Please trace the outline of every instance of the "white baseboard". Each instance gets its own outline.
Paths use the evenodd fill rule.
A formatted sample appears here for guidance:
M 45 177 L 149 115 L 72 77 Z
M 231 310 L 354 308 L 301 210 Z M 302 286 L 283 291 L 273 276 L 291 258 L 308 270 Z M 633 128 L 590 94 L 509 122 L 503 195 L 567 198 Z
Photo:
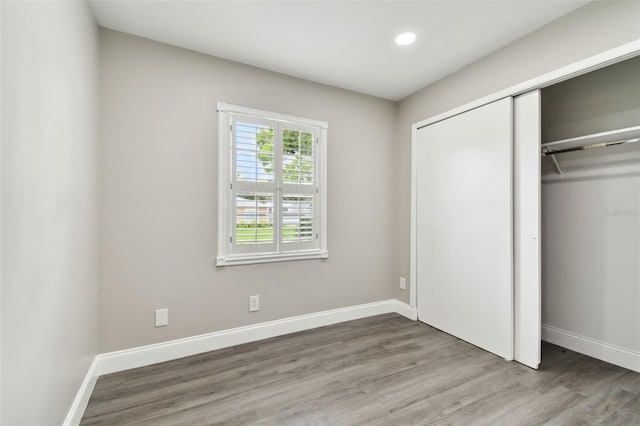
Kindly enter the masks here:
M 638 372 L 640 372 L 640 353 L 608 343 L 580 335 L 548 325 L 542 325 L 542 340 L 589 356 L 616 365 Z
M 417 309 L 395 299 L 388 300 L 308 314 L 190 337 L 140 347 L 97 355 L 86 376 L 64 422 L 65 426 L 78 425 L 86 407 L 98 377 L 102 375 L 150 365 L 241 344 L 357 319 L 388 313 L 396 313 L 415 321 L 417 317 Z
M 338 323 L 387 313 L 396 312 L 404 316 L 411 316 L 410 308 L 401 302 L 394 299 L 330 310 L 241 327 L 180 339 L 124 350 L 97 355 L 99 375 L 136 368 L 237 345 Z
M 89 400 L 94 388 L 98 377 L 97 370 L 97 356 L 92 362 L 78 391 L 63 423 L 63 426 L 79 425 L 83 414 L 88 404 Z
M 417 322 L 417 308 L 409 305 L 409 304 L 400 301 L 396 299 L 389 300 L 394 304 L 392 311 L 409 319 Z

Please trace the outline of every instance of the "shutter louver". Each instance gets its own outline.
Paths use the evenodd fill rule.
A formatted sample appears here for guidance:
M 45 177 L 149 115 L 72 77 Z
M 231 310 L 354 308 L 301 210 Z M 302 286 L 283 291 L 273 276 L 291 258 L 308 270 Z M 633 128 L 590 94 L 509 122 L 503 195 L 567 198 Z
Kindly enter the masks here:
M 267 193 L 255 193 L 239 192 L 236 196 L 236 244 L 240 245 L 253 244 L 270 244 L 274 242 L 274 205 L 273 194 Z
M 236 177 L 237 181 L 274 182 L 274 154 L 273 150 L 274 140 L 274 129 L 264 125 L 241 122 L 237 122 L 235 128 L 235 157 Z
M 283 183 L 309 184 L 313 184 L 315 179 L 314 162 L 314 135 L 310 133 L 296 130 L 284 129 L 282 134 L 283 140 L 283 150 L 282 169 Z
M 314 195 L 295 195 L 284 195 L 282 205 L 283 243 L 313 241 L 314 227 Z

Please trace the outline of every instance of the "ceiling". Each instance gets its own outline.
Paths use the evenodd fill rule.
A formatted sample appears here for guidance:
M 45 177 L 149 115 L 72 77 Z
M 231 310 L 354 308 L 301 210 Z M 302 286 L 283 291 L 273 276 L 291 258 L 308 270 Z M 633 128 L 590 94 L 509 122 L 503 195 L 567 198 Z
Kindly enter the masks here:
M 90 0 L 91 7 L 99 25 L 269 70 L 391 100 L 399 100 L 557 18 L 585 4 L 588 0 L 559 0 L 392 1 L 157 1 Z M 418 38 L 414 45 L 398 46 L 393 42 L 396 35 L 405 31 L 417 32 Z

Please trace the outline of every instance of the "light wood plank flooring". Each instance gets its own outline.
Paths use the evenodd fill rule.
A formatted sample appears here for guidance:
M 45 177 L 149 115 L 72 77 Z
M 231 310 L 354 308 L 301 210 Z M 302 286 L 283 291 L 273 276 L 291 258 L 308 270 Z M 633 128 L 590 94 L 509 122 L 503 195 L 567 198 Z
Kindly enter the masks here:
M 422 323 L 410 321 L 396 314 L 387 314 L 284 336 L 100 377 L 83 418 L 82 425 L 148 424 L 153 425 L 231 424 L 298 425 L 591 425 L 640 425 L 640 374 L 636 373 L 548 344 L 543 344 L 543 364 L 538 371 L 502 359 Z

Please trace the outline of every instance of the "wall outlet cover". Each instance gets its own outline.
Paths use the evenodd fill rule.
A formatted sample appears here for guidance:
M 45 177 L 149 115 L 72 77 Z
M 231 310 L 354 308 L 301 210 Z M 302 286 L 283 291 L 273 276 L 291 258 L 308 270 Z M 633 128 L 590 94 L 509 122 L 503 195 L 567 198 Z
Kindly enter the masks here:
M 251 312 L 258 311 L 260 307 L 259 306 L 259 295 L 254 295 L 249 297 L 249 312 Z
M 403 290 L 406 290 L 406 279 L 404 277 L 400 277 L 399 282 L 399 288 Z
M 164 308 L 160 309 L 156 309 L 155 314 L 155 327 L 160 327 L 169 325 L 168 324 L 168 308 Z

